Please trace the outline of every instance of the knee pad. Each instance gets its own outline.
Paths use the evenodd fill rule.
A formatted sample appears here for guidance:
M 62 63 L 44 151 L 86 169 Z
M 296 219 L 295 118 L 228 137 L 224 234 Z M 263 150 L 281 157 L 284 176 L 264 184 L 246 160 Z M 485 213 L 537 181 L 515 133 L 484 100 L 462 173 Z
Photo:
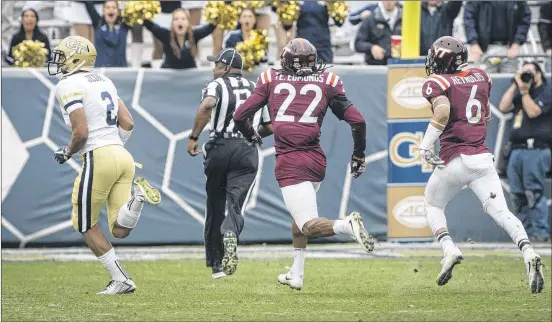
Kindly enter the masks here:
M 539 203 L 543 196 L 543 191 L 541 190 L 525 190 L 525 195 L 528 207 L 534 210 Z
M 500 196 L 494 194 L 493 195 L 483 202 L 483 208 L 485 213 L 493 217 L 502 212 L 508 212 L 509 214 L 509 210 L 505 199 L 501 193 Z

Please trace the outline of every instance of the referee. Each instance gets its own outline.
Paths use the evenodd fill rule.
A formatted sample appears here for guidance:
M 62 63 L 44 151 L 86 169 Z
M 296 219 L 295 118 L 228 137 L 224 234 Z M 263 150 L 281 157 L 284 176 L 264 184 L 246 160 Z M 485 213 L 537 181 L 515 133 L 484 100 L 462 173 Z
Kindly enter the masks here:
M 208 60 L 216 64 L 213 71 L 214 81 L 210 82 L 203 91 L 202 98 L 189 139 L 187 152 L 192 156 L 198 155 L 198 137 L 206 125 L 210 123 L 210 137 L 203 147 L 204 161 L 204 171 L 207 178 L 206 187 L 207 199 L 205 228 L 204 232 L 207 267 L 212 267 L 212 278 L 220 278 L 234 273 L 238 264 L 237 251 L 238 238 L 244 226 L 243 217 L 249 196 L 254 185 L 258 167 L 258 149 L 256 145 L 247 145 L 242 135 L 234 125 L 233 116 L 236 110 L 254 91 L 255 84 L 242 76 L 243 61 L 241 55 L 233 49 L 225 49 L 217 56 L 207 56 Z M 251 121 L 262 137 L 272 134 L 268 107 L 263 107 Z M 259 136 L 258 143 L 263 144 Z

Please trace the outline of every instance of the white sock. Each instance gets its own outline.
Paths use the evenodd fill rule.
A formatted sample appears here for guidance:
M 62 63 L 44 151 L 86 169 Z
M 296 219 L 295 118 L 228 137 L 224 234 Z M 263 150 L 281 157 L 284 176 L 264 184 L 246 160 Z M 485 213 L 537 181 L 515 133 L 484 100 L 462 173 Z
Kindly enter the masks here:
M 523 254 L 528 249 L 533 249 L 523 225 L 519 219 L 509 211 L 500 211 L 491 215 L 491 216 L 499 226 L 505 230 Z
M 293 266 L 292 266 L 291 270 L 294 274 L 303 275 L 304 273 L 304 266 L 306 255 L 306 248 L 295 248 L 294 250 L 295 254 Z
M 102 256 L 98 257 L 99 260 L 108 271 L 112 277 L 113 280 L 122 282 L 127 280 L 129 278 L 127 274 L 122 267 L 122 266 L 118 260 L 115 253 L 114 248 L 111 248 L 107 253 Z
M 137 68 L 141 67 L 142 61 L 142 55 L 144 47 L 144 43 L 132 43 L 131 46 L 131 63 L 133 68 Z
M 440 242 L 443 252 L 443 253 L 447 253 L 456 248 L 456 247 L 449 234 L 448 231 L 445 231 L 437 236 L 439 242 Z
M 162 58 L 161 60 L 154 59 L 156 60 L 152 60 L 151 63 L 153 69 L 160 69 L 163 62 Z
M 341 234 L 352 235 L 352 231 L 351 230 L 347 220 L 335 220 L 333 226 L 333 230 L 335 233 L 336 234 Z
M 135 228 L 140 217 L 141 212 L 144 204 L 144 197 L 140 194 L 135 194 L 127 203 L 120 208 L 117 218 L 117 222 L 120 226 L 131 229 Z

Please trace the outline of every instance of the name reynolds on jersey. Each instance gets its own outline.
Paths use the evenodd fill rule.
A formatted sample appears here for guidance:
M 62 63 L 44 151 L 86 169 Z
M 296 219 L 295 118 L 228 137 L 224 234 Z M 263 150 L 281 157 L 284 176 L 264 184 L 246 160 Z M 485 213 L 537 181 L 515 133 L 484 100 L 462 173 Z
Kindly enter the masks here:
M 298 76 L 290 75 L 283 75 L 281 74 L 276 77 L 276 80 L 281 81 L 298 81 L 313 82 L 317 82 L 322 83 L 323 81 L 323 76 L 321 75 Z
M 455 85 L 458 85 L 471 83 L 484 82 L 485 80 L 484 76 L 479 73 L 475 73 L 473 74 L 465 77 L 457 76 L 452 76 L 450 77 L 453 81 Z

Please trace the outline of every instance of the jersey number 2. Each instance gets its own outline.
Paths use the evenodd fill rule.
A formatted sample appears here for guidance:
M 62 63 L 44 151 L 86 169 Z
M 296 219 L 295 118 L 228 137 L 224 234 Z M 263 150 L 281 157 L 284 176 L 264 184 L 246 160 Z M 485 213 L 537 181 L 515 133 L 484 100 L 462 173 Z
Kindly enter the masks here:
M 282 122 L 295 122 L 295 116 L 291 115 L 286 115 L 285 113 L 294 99 L 297 93 L 294 86 L 289 83 L 280 83 L 275 87 L 274 91 L 276 94 L 280 94 L 282 90 L 288 91 L 288 95 L 278 111 L 275 121 Z M 301 123 L 316 123 L 319 117 L 312 116 L 312 114 L 318 105 L 322 98 L 322 91 L 320 87 L 316 85 L 312 84 L 307 84 L 300 89 L 300 95 L 306 95 L 309 91 L 313 91 L 315 93 L 315 97 L 309 105 L 304 113 L 301 117 L 298 122 Z
M 107 111 L 106 123 L 111 126 L 117 124 L 117 115 L 113 113 L 114 109 L 114 104 L 111 95 L 106 91 L 105 91 L 101 93 L 102 102 L 103 101 L 105 102 L 106 98 L 109 101 L 106 107 Z

